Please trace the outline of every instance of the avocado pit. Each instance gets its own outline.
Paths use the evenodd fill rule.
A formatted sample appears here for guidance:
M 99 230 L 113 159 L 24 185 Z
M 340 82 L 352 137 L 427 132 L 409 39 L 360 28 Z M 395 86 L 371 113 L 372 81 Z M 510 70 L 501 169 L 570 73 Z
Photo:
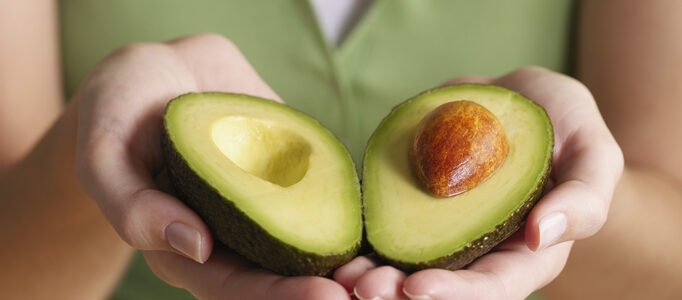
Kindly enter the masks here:
M 495 115 L 484 107 L 474 102 L 466 100 L 461 100 L 442 104 L 425 116 L 419 124 L 411 144 L 409 156 L 413 171 L 418 180 L 429 193 L 438 197 L 448 197 L 463 193 L 470 190 L 486 180 L 502 165 L 507 155 L 509 147 L 503 126 Z

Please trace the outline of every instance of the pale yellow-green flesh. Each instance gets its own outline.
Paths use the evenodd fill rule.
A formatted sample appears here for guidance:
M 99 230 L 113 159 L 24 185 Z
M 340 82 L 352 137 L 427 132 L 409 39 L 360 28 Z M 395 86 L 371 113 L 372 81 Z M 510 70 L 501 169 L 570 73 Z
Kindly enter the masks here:
M 190 94 L 173 101 L 169 107 L 165 117 L 166 126 L 173 144 L 194 172 L 250 218 L 273 236 L 283 242 L 304 251 L 320 254 L 342 253 L 351 248 L 361 239 L 362 227 L 360 196 L 357 179 L 352 162 L 346 150 L 331 133 L 312 119 L 283 105 L 268 101 L 240 95 L 210 94 Z
M 398 107 L 382 123 L 370 141 L 365 155 L 363 186 L 366 219 L 365 223 L 369 242 L 381 254 L 395 260 L 417 263 L 430 261 L 456 252 L 495 228 L 499 224 L 505 221 L 532 193 L 548 168 L 547 161 L 551 155 L 552 135 L 551 123 L 542 110 L 520 95 L 500 88 L 476 85 L 459 85 L 436 90 L 421 95 Z M 436 198 L 424 192 L 413 175 L 408 160 L 408 151 L 416 126 L 427 113 L 444 103 L 459 100 L 471 100 L 485 107 L 497 116 L 504 128 L 509 144 L 509 152 L 502 166 L 484 182 L 468 192 L 449 198 Z

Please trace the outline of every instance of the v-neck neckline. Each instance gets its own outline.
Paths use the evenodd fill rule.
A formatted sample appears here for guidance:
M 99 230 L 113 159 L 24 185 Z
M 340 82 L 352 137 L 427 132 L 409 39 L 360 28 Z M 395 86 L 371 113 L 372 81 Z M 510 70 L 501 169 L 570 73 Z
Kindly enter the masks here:
M 315 34 L 315 38 L 324 45 L 325 51 L 329 57 L 335 60 L 339 57 L 345 55 L 349 50 L 358 38 L 360 32 L 365 31 L 366 29 L 373 20 L 377 18 L 376 16 L 382 5 L 388 1 L 381 0 L 373 0 L 364 13 L 360 16 L 358 20 L 347 32 L 337 47 L 329 43 L 325 37 L 319 20 L 310 1 L 311 0 L 305 0 L 306 12 L 313 20 Z
M 340 139 L 347 145 L 353 145 L 357 143 L 358 137 L 353 135 L 352 132 L 356 131 L 359 121 L 357 115 L 352 113 L 356 105 L 352 98 L 349 78 L 347 78 L 346 69 L 344 66 L 345 59 L 361 40 L 364 32 L 368 30 L 371 25 L 378 20 L 379 14 L 388 1 L 380 0 L 376 0 L 369 6 L 364 14 L 348 32 L 343 41 L 336 47 L 327 42 L 323 32 L 319 21 L 309 0 L 304 0 L 305 13 L 312 21 L 314 38 L 321 49 L 328 65 L 331 77 L 331 83 L 338 96 L 340 108 L 339 114 L 346 120 L 345 124 L 337 133 Z

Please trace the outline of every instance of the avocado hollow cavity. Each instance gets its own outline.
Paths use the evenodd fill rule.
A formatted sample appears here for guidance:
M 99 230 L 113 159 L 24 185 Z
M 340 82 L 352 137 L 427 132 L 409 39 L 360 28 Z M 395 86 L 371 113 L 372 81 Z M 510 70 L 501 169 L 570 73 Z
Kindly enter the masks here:
M 243 170 L 264 180 L 285 187 L 290 186 L 300 181 L 305 175 L 309 166 L 309 159 L 311 152 L 311 146 L 305 139 L 296 133 L 276 123 L 252 118 L 237 116 L 229 116 L 217 120 L 212 127 L 211 134 L 213 141 L 223 154 Z
M 489 178 L 505 161 L 509 148 L 504 129 L 498 118 L 486 108 L 472 101 L 461 100 L 446 103 L 437 107 L 422 119 L 414 136 L 410 150 L 410 161 L 415 175 L 425 189 L 430 193 L 438 197 L 450 197 L 470 190 Z

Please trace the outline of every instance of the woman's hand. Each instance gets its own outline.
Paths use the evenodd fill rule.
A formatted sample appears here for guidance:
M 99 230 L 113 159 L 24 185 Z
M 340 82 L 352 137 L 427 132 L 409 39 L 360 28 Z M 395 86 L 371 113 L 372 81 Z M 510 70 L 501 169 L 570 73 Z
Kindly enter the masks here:
M 156 274 L 171 284 L 185 288 L 201 298 L 258 299 L 348 299 L 348 293 L 339 285 L 331 280 L 318 277 L 282 277 L 253 267 L 222 251 L 211 256 L 213 240 L 207 227 L 198 215 L 169 193 L 162 160 L 160 144 L 164 108 L 170 99 L 188 92 L 218 91 L 249 94 L 282 102 L 279 98 L 261 79 L 234 45 L 222 37 L 215 35 L 198 35 L 162 44 L 136 44 L 121 48 L 105 59 L 85 81 L 75 96 L 75 101 L 79 101 L 78 151 L 76 162 L 77 176 L 81 185 L 96 202 L 123 240 L 135 248 L 145 250 L 145 257 Z
M 569 77 L 540 68 L 533 67 L 522 69 L 496 79 L 476 77 L 459 78 L 445 84 L 470 83 L 483 83 L 500 85 L 519 92 L 532 99 L 545 108 L 551 118 L 555 133 L 555 145 L 550 182 L 543 197 L 531 211 L 524 228 L 463 270 L 449 271 L 438 269 L 428 269 L 409 275 L 389 266 L 376 267 L 374 262 L 364 257 L 358 258 L 335 272 L 335 279 L 347 288 L 354 289 L 357 296 L 362 299 L 431 299 L 435 300 L 456 299 L 522 299 L 553 280 L 563 268 L 574 240 L 585 238 L 595 234 L 605 223 L 614 189 L 623 169 L 622 153 L 605 124 L 589 91 L 579 82 Z

